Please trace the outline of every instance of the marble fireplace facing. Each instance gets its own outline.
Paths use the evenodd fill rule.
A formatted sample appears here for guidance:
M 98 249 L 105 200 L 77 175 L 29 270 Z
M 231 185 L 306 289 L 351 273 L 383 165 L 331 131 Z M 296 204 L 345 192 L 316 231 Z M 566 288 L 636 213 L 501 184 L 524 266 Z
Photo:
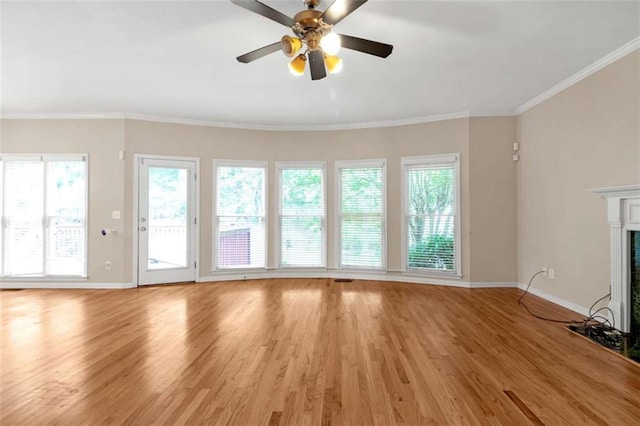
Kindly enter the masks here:
M 640 231 L 640 184 L 614 187 L 593 189 L 589 191 L 595 193 L 607 199 L 607 217 L 611 232 L 611 296 L 609 307 L 615 316 L 616 327 L 621 331 L 627 333 L 631 332 L 632 322 L 631 314 L 633 305 L 631 285 L 634 271 L 631 266 L 635 266 L 632 256 L 635 252 L 635 247 L 632 247 L 632 242 L 636 241 L 637 236 Z M 631 237 L 635 231 L 635 238 Z

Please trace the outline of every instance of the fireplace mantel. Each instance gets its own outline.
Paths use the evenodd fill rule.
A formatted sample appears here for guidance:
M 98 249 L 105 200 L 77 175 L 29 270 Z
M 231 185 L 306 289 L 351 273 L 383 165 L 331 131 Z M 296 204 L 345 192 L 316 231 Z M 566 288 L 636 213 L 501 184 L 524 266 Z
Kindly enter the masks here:
M 588 191 L 598 194 L 607 199 L 607 217 L 611 230 L 611 296 L 609 307 L 615 315 L 616 327 L 624 332 L 630 332 L 630 310 L 631 306 L 629 258 L 629 243 L 628 239 L 629 231 L 640 231 L 640 185 L 632 185 L 592 189 Z

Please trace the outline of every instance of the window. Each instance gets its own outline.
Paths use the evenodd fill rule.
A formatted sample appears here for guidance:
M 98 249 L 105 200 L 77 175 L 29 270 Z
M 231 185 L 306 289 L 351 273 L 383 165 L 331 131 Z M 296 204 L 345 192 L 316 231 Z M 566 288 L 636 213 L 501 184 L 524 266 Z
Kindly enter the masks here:
M 459 155 L 445 155 L 402 158 L 403 198 L 403 251 L 405 260 L 404 265 L 407 270 L 455 275 L 459 275 L 460 267 L 459 242 L 460 238 L 459 211 Z
M 2 224 L 0 234 L 0 276 L 16 277 L 86 276 L 87 161 L 85 156 L 13 156 L 3 155 L 0 159 L 0 171 L 2 175 L 0 182 L 0 209 L 2 216 Z
M 386 269 L 386 227 L 385 223 L 386 201 L 386 178 L 385 161 L 381 160 L 372 161 L 336 161 L 337 181 L 337 268 Z
M 266 268 L 266 184 L 267 166 L 266 162 L 246 162 L 216 161 L 214 165 L 215 173 L 215 208 L 216 222 L 215 226 L 217 237 L 216 259 L 214 263 L 218 269 L 241 268 Z
M 325 175 L 325 168 L 324 163 L 278 163 L 279 197 L 279 249 L 280 257 L 279 262 L 281 267 L 325 267 L 326 260 Z

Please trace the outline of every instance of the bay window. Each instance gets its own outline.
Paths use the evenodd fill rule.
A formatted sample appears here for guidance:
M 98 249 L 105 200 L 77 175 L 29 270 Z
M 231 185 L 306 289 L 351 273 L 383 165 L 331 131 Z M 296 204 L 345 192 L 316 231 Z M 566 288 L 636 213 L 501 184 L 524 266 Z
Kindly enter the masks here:
M 403 242 L 404 269 L 408 271 L 452 275 L 460 275 L 460 225 L 459 202 L 459 154 L 452 154 L 402 158 Z
M 384 160 L 364 161 L 336 161 L 337 211 L 337 268 L 343 268 L 385 270 L 386 266 L 386 166 Z
M 279 261 L 280 267 L 326 267 L 326 219 L 325 196 L 325 164 L 320 162 L 311 163 L 291 162 L 277 163 L 279 196 Z
M 231 161 L 215 161 L 214 166 L 214 176 L 215 190 L 214 194 L 215 216 L 215 254 L 214 265 L 219 269 L 256 268 L 266 268 L 266 234 L 267 162 Z

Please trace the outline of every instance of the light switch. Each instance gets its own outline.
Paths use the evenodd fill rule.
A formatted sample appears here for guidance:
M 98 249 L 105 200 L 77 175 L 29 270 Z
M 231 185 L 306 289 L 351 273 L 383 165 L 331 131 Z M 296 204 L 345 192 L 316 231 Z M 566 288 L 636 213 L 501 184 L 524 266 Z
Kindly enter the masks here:
M 112 211 L 112 219 L 121 219 L 121 212 L 117 210 L 113 210 L 115 211 Z

